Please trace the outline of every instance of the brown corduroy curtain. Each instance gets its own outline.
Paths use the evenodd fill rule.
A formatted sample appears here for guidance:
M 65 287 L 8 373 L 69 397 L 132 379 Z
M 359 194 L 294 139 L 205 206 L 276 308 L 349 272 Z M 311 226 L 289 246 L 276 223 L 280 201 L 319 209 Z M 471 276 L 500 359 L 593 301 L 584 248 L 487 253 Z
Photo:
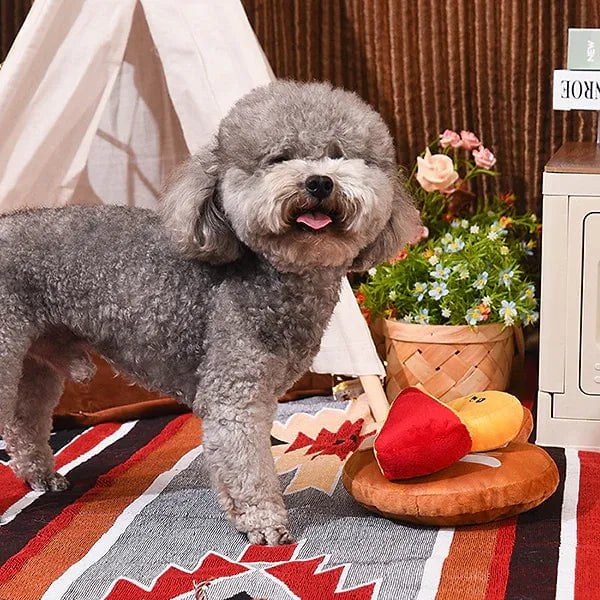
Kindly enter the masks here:
M 591 0 L 242 0 L 251 22 L 277 76 L 302 80 L 328 80 L 359 93 L 382 113 L 396 138 L 399 163 L 406 165 L 445 127 L 473 129 L 497 155 L 502 176 L 498 188 L 517 193 L 523 205 L 539 212 L 542 168 L 549 157 L 565 140 L 594 140 L 596 114 L 582 111 L 567 113 L 552 111 L 552 70 L 566 66 L 567 27 L 600 27 L 600 1 Z M 0 61 L 5 55 L 33 0 L 0 0 Z
M 600 1 L 592 0 L 243 0 L 250 20 L 277 76 L 302 80 L 327 80 L 357 92 L 381 112 L 395 136 L 399 162 L 408 166 L 419 152 L 445 128 L 472 129 L 497 155 L 502 176 L 497 188 L 517 193 L 523 206 L 539 212 L 541 197 L 541 174 L 546 160 L 566 140 L 594 140 L 596 115 L 589 112 L 553 112 L 552 107 L 552 70 L 566 67 L 567 27 L 600 27 Z
M 16 35 L 24 20 L 34 0 L 0 0 L 0 63 L 4 60 Z

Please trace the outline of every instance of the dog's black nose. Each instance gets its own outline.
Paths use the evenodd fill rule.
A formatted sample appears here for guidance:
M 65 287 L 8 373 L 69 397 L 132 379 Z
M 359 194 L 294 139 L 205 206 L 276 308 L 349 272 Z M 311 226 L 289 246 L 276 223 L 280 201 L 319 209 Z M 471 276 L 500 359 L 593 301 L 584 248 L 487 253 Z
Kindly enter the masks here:
M 309 194 L 317 199 L 322 200 L 331 194 L 334 186 L 333 180 L 329 176 L 311 175 L 305 181 L 305 187 Z

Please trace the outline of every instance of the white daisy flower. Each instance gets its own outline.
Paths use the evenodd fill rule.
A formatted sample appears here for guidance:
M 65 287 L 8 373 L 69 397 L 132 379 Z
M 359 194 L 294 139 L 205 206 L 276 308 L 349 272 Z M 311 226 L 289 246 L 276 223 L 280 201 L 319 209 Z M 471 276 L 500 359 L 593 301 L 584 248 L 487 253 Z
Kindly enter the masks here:
M 530 325 L 536 323 L 539 319 L 539 313 L 536 311 L 526 312 L 522 320 L 524 326 Z
M 450 292 L 447 288 L 447 284 L 442 281 L 438 281 L 430 287 L 428 292 L 429 296 L 430 296 L 436 300 L 440 300 L 444 296 L 445 296 Z
M 503 270 L 499 273 L 499 284 L 502 284 L 509 288 L 511 286 L 511 282 L 514 276 L 514 271 L 508 268 Z
M 435 269 L 429 273 L 434 279 L 441 279 L 446 280 L 449 278 L 451 271 L 449 267 L 445 267 L 441 264 L 437 264 Z
M 418 302 L 421 302 L 424 296 L 427 291 L 427 284 L 423 282 L 416 282 L 414 287 L 413 290 L 413 296 L 415 296 L 416 297 Z
M 480 290 L 484 288 L 487 283 L 488 279 L 488 275 L 487 271 L 484 271 L 478 275 L 476 280 L 475 281 L 472 285 L 473 288 Z
M 428 309 L 424 308 L 420 309 L 418 314 L 414 316 L 414 321 L 415 323 L 424 324 L 429 324 L 430 318 L 428 313 Z
M 531 284 L 527 286 L 526 287 L 520 299 L 523 300 L 533 300 L 535 297 L 535 285 Z
M 468 309 L 465 316 L 465 320 L 469 325 L 474 326 L 479 322 L 483 320 L 483 313 L 479 307 L 475 306 Z
M 465 245 L 464 241 L 460 237 L 456 237 L 444 243 L 444 249 L 449 253 L 454 253 L 459 251 L 463 249 Z
M 514 301 L 501 300 L 501 307 L 498 312 L 503 319 L 506 326 L 510 326 L 514 324 L 514 319 L 517 315 L 516 305 Z

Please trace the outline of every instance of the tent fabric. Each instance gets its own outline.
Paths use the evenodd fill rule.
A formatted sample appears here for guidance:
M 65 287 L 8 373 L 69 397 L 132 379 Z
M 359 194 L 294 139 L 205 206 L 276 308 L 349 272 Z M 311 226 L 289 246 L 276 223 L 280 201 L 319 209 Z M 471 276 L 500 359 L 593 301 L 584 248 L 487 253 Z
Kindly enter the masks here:
M 318 373 L 333 373 L 351 375 L 374 375 L 385 376 L 385 370 L 378 356 L 367 324 L 361 313 L 356 301 L 348 280 L 343 278 L 340 299 L 333 313 L 331 320 L 322 340 L 320 351 L 313 361 L 312 370 Z
M 177 163 L 210 141 L 222 119 L 238 98 L 253 88 L 270 82 L 274 76 L 251 28 L 239 0 L 179 0 L 174 4 L 159 0 L 36 0 L 0 72 L 0 207 L 2 213 L 25 207 L 65 206 L 71 204 L 118 204 L 155 209 L 167 175 Z M 343 282 L 341 297 L 314 365 L 315 372 L 355 375 L 385 374 L 347 280 Z

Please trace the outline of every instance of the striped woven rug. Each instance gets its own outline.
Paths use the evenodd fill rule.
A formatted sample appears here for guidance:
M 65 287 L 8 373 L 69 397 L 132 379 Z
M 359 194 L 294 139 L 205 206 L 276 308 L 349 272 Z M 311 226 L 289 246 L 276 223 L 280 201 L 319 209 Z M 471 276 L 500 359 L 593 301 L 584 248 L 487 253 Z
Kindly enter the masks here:
M 273 431 L 273 453 L 290 512 L 292 531 L 299 541 L 293 545 L 272 548 L 252 546 L 225 521 L 208 486 L 199 439 L 202 425 L 190 414 L 121 424 L 105 424 L 82 430 L 57 432 L 52 438 L 58 469 L 72 480 L 73 488 L 61 494 L 35 494 L 15 478 L 7 467 L 5 451 L 0 451 L 0 598 L 4 600 L 57 600 L 220 599 L 385 600 L 418 599 L 471 600 L 600 598 L 598 578 L 600 518 L 600 454 L 549 449 L 559 468 L 562 482 L 556 494 L 537 510 L 493 525 L 456 529 L 439 529 L 402 525 L 368 513 L 348 496 L 340 482 L 341 468 L 348 455 L 370 439 L 373 428 L 365 402 L 347 403 L 315 398 L 281 405 Z

